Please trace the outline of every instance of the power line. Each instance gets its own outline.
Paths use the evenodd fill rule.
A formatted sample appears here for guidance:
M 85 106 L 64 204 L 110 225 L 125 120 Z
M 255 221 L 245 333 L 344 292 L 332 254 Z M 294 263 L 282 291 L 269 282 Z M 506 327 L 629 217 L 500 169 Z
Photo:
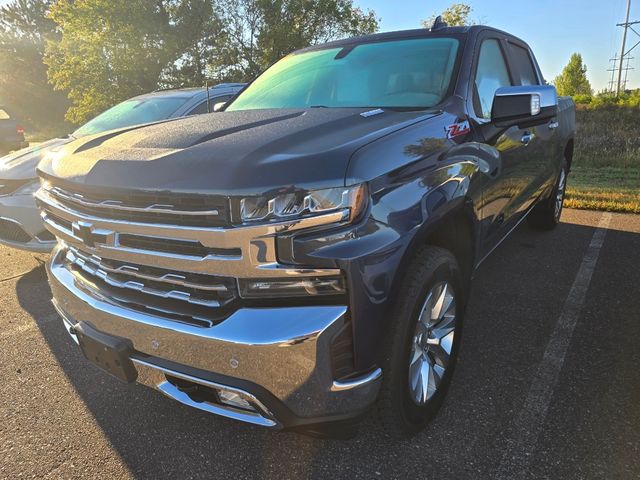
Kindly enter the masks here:
M 616 74 L 619 70 L 618 64 L 620 59 L 617 54 L 612 58 L 608 60 L 613 63 L 612 64 L 611 68 L 607 69 L 607 72 L 611 72 L 611 77 L 608 84 L 606 91 L 611 92 L 616 92 Z M 635 59 L 635 57 L 626 56 L 625 59 L 626 65 L 624 65 L 622 69 L 624 73 L 624 77 L 622 81 L 622 91 L 626 90 L 626 88 L 628 81 L 628 70 L 635 70 L 635 68 L 630 66 L 630 61 Z

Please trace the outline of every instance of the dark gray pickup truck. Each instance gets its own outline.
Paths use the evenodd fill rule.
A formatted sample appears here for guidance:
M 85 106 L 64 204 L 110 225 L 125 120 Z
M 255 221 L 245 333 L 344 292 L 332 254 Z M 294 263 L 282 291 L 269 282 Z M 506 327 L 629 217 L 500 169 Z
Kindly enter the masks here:
M 12 150 L 18 150 L 26 147 L 29 145 L 25 140 L 23 127 L 12 117 L 7 109 L 0 104 L 0 156 L 1 156 Z
M 72 337 L 89 360 L 124 381 L 148 384 L 177 401 L 208 412 L 267 427 L 319 434 L 348 426 L 372 409 L 388 433 L 401 436 L 421 430 L 440 407 L 453 374 L 473 271 L 525 217 L 539 229 L 551 229 L 559 222 L 566 181 L 574 152 L 574 103 L 546 84 L 530 48 L 519 38 L 486 26 L 449 28 L 437 22 L 434 28 L 381 34 L 334 42 L 295 52 L 268 69 L 219 112 L 97 135 L 74 141 L 39 165 L 42 187 L 36 195 L 46 226 L 59 239 L 48 268 L 54 303 Z

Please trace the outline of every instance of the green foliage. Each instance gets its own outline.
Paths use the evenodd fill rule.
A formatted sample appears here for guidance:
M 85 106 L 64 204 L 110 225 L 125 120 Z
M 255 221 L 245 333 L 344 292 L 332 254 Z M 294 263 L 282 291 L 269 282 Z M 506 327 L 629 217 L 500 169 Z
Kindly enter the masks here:
M 340 37 L 376 32 L 379 22 L 372 11 L 364 12 L 353 6 L 352 0 L 155 0 L 60 0 L 51 8 L 51 16 L 62 33 L 60 40 L 49 42 L 45 60 L 49 68 L 49 79 L 57 90 L 66 91 L 73 104 L 66 116 L 70 122 L 82 123 L 112 105 L 132 96 L 159 88 L 202 86 L 208 81 L 245 81 L 251 79 L 279 58 L 293 50 Z
M 169 15 L 165 3 L 142 0 L 60 0 L 51 7 L 51 17 L 60 27 L 62 36 L 59 42 L 48 42 L 45 61 L 49 67 L 49 79 L 57 90 L 67 91 L 72 104 L 65 118 L 76 124 L 83 123 L 105 109 L 129 97 L 156 89 L 162 72 L 173 59 L 173 41 Z
M 35 131 L 49 131 L 53 136 L 61 133 L 66 129 L 62 121 L 68 102 L 64 94 L 54 92 L 47 80 L 46 66 L 43 62 L 46 41 L 55 41 L 59 35 L 55 23 L 46 17 L 53 0 L 14 0 L 0 8 L 0 102 L 16 115 L 26 126 L 28 135 Z
M 464 3 L 454 3 L 440 14 L 443 21 L 447 23 L 450 26 L 465 26 L 474 24 L 469 17 L 474 8 Z M 434 14 L 429 19 L 422 21 L 423 27 L 427 28 L 431 27 L 437 16 Z
M 573 100 L 574 100 L 576 104 L 583 105 L 591 104 L 593 100 L 593 99 L 592 95 L 588 94 L 579 94 L 573 96 Z
M 631 167 L 640 168 L 640 137 L 637 132 L 640 124 L 640 108 L 611 105 L 594 107 L 598 97 L 586 108 L 579 108 L 577 112 L 577 132 L 575 144 L 575 154 L 574 165 L 582 167 L 598 168 L 607 167 L 619 167 L 624 168 Z
M 619 107 L 640 108 L 640 89 L 629 91 L 622 93 L 618 96 L 611 92 L 604 92 L 592 98 L 591 102 L 588 102 L 588 108 L 595 109 L 603 109 Z
M 593 91 L 589 81 L 586 75 L 587 69 L 583 62 L 582 56 L 578 53 L 574 53 L 560 75 L 555 78 L 554 83 L 558 91 L 559 95 L 566 96 L 573 96 L 582 95 L 591 96 Z
M 365 12 L 353 6 L 353 0 L 218 0 L 218 5 L 223 24 L 224 43 L 220 45 L 219 54 L 211 58 L 210 67 L 214 78 L 241 81 L 249 81 L 280 58 L 294 50 L 338 38 L 373 33 L 379 29 L 378 20 L 374 12 L 370 10 Z
M 167 7 L 172 27 L 172 34 L 168 40 L 168 47 L 175 51 L 175 60 L 168 65 L 161 76 L 160 82 L 162 86 L 175 88 L 186 87 L 204 86 L 207 80 L 208 65 L 212 58 L 215 58 L 226 40 L 222 22 L 212 0 L 183 0 L 169 2 Z

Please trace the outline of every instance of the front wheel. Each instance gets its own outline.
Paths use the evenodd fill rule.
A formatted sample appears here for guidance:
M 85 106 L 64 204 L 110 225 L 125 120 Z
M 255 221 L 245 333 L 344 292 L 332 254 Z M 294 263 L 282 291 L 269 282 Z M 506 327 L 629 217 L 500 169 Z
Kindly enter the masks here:
M 384 357 L 382 361 L 383 373 L 383 382 L 375 413 L 388 434 L 394 437 L 405 437 L 420 431 L 438 411 L 444 399 L 454 370 L 459 346 L 465 302 L 460 271 L 456 260 L 450 252 L 439 247 L 425 246 L 417 255 L 408 272 L 399 294 L 394 314 L 390 321 Z
M 566 185 L 568 173 L 568 165 L 565 159 L 563 163 L 561 171 L 551 196 L 547 199 L 535 206 L 529 217 L 529 224 L 534 228 L 541 230 L 552 230 L 559 224 L 562 212 L 566 189 Z

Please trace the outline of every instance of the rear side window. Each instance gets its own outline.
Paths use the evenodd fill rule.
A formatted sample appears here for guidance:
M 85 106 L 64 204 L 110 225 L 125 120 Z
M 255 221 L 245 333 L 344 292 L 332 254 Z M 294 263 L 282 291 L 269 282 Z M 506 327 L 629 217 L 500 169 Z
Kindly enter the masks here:
M 11 118 L 10 116 L 4 109 L 0 108 L 0 120 L 7 120 Z
M 188 115 L 198 115 L 206 113 L 208 113 L 207 102 L 207 101 L 201 103 L 188 113 Z
M 527 49 L 526 49 L 514 44 L 510 44 L 513 55 L 514 66 L 520 74 L 521 85 L 538 85 L 539 83 L 530 55 Z
M 474 101 L 476 112 L 481 118 L 489 119 L 491 116 L 492 105 L 496 90 L 503 87 L 512 85 L 506 62 L 498 41 L 494 39 L 488 39 L 482 42 L 476 74 L 475 84 Z
M 230 100 L 234 95 L 222 95 L 224 96 L 212 97 L 210 100 L 210 104 L 211 106 L 210 111 L 212 112 L 214 111 L 214 107 L 217 103 L 226 102 Z M 197 115 L 202 114 L 209 113 L 207 106 L 207 101 L 204 101 L 197 106 L 192 110 L 190 111 L 188 115 Z

